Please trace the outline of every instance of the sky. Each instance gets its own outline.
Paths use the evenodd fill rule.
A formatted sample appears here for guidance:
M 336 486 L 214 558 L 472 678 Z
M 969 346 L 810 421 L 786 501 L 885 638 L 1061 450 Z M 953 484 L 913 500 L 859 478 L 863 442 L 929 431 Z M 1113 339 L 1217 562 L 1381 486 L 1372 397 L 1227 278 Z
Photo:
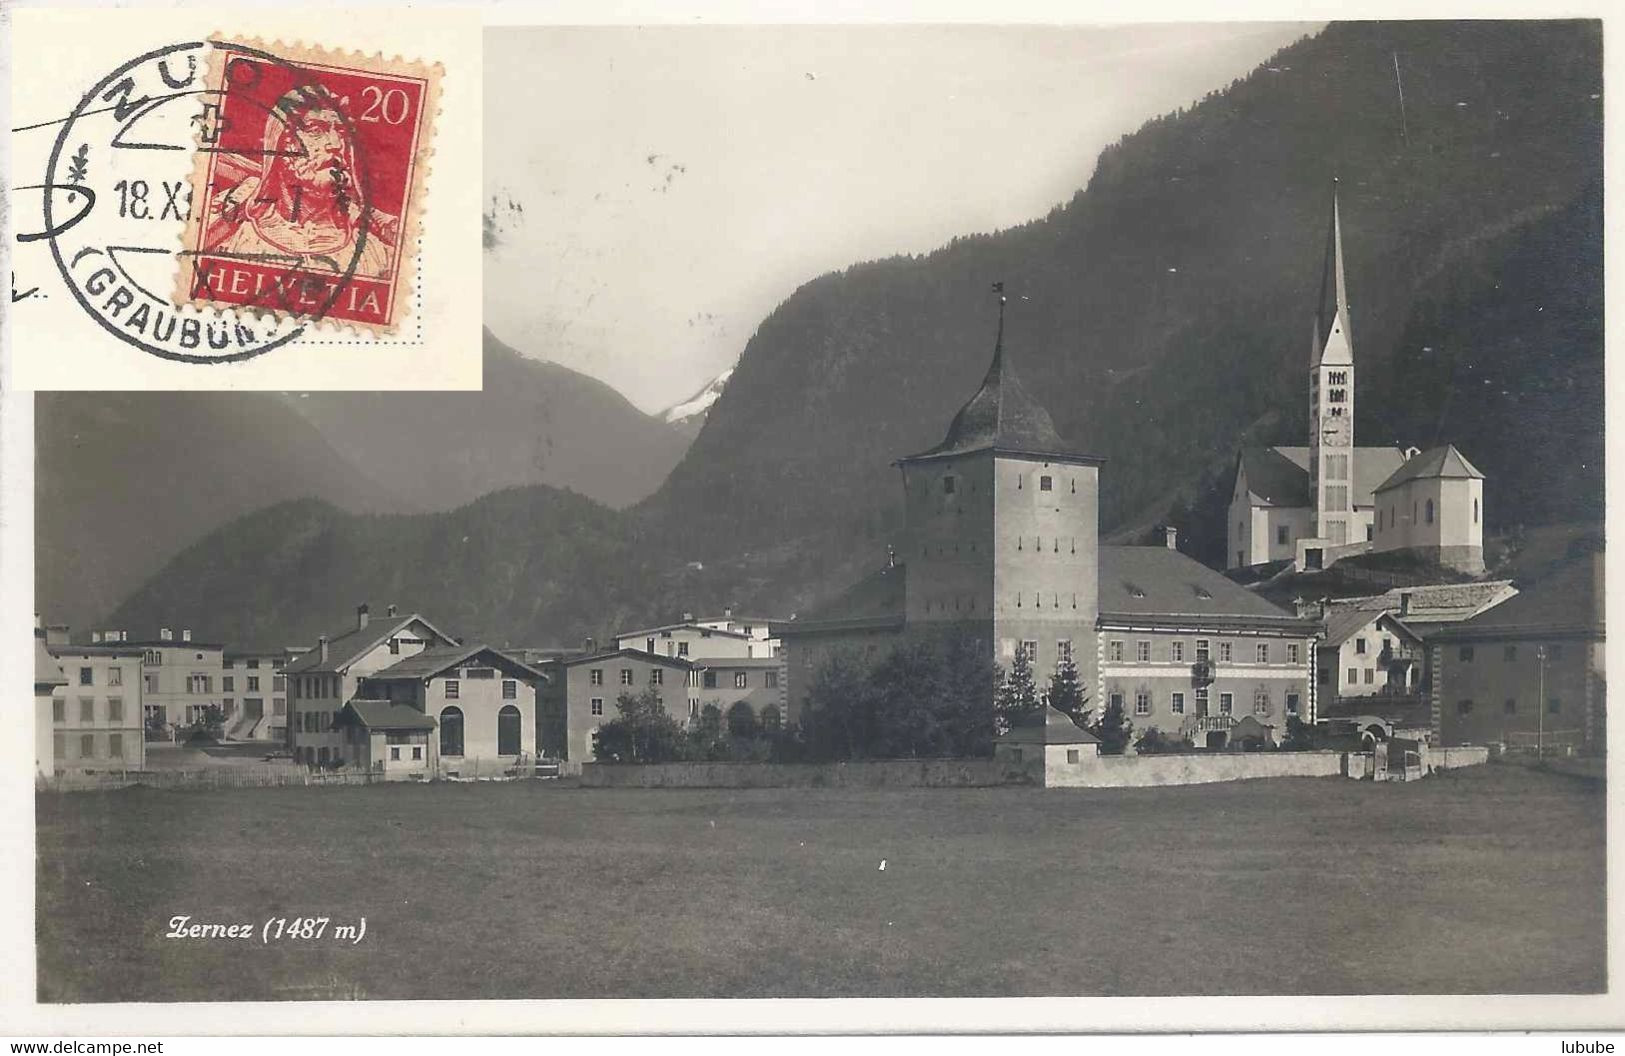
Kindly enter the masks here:
M 1101 149 L 1152 117 L 1186 105 L 1244 75 L 1281 47 L 1319 28 L 1318 24 L 1225 23 L 1089 27 L 909 26 L 503 27 L 486 30 L 484 196 L 495 241 L 484 255 L 484 318 L 494 334 L 526 355 L 551 360 L 606 381 L 647 412 L 679 403 L 736 360 L 759 323 L 803 282 L 860 261 L 930 251 L 958 236 L 1004 229 L 1041 217 L 1086 184 Z

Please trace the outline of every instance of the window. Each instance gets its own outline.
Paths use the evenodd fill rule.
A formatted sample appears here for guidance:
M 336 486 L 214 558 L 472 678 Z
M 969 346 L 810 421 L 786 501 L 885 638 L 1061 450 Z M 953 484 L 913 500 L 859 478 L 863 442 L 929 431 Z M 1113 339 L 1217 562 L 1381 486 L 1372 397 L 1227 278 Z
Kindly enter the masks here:
M 228 693 L 235 692 L 235 676 L 223 676 L 222 681 L 222 691 Z
M 1479 523 L 1479 505 L 1480 501 L 1478 498 L 1474 498 L 1473 503 L 1473 523 Z
M 108 671 L 108 686 L 122 686 L 122 668 L 118 666 L 111 666 Z
M 1464 716 L 1472 713 L 1474 705 L 1472 699 L 1462 699 L 1457 702 L 1457 714 Z
M 502 699 L 517 699 L 517 680 L 503 680 L 502 685 Z
M 401 757 L 400 752 L 400 747 L 397 745 L 391 745 L 389 748 L 389 756 L 391 761 L 400 761 Z
M 1172 692 L 1170 699 L 1170 709 L 1173 714 L 1183 714 L 1185 709 L 1185 697 L 1183 692 Z
M 590 713 L 595 716 L 603 716 L 603 710 L 604 702 L 602 698 L 592 698 L 590 704 Z
M 1330 371 L 1328 374 L 1328 383 L 1332 385 L 1346 385 L 1348 376 L 1346 371 Z
M 1359 677 L 1359 670 L 1356 668 L 1348 668 L 1346 683 L 1350 685 L 1354 685 L 1358 683 Z
M 83 686 L 93 685 L 93 667 L 83 666 L 79 668 L 79 684 Z
M 1232 643 L 1228 641 L 1221 641 L 1218 645 L 1218 659 L 1222 662 L 1230 662 L 1232 659 Z
M 52 734 L 53 742 L 53 756 L 59 760 L 66 758 L 65 736 L 62 732 L 57 732 Z
M 1047 475 L 1040 476 L 1040 490 L 1046 492 L 1053 490 L 1053 484 L 1052 477 Z
M 1503 658 L 1505 662 L 1515 662 L 1517 658 L 1517 645 L 1505 645 L 1503 652 Z
M 778 688 L 779 684 L 779 673 L 776 671 L 769 671 L 764 674 L 764 686 L 767 688 Z
M 1461 662 L 1471 662 L 1474 658 L 1474 647 L 1470 646 L 1461 646 L 1458 655 Z
M 1261 716 L 1270 716 L 1272 706 L 1268 690 L 1262 688 L 1255 691 L 1254 700 L 1254 714 Z
M 461 757 L 464 753 L 464 715 L 457 706 L 448 706 L 442 710 L 439 716 L 440 734 L 440 754 L 444 757 Z
M 161 650 L 154 649 L 144 650 L 143 661 L 144 666 L 160 666 L 162 663 L 162 654 Z
M 1209 640 L 1199 639 L 1195 643 L 1195 659 L 1198 661 L 1204 661 L 1209 659 Z
M 1373 525 L 1369 524 L 1365 525 L 1366 537 L 1366 541 L 1369 542 L 1373 541 L 1374 535 L 1374 530 Z
M 95 757 L 95 739 L 93 734 L 83 734 L 80 738 L 80 758 L 85 759 L 90 759 Z
M 1021 644 L 1022 651 L 1024 652 L 1029 663 L 1036 664 L 1038 657 L 1038 642 L 1035 640 L 1023 640 Z
M 1196 705 L 1196 710 L 1198 715 L 1206 715 L 1209 701 L 1209 689 L 1205 686 L 1199 686 L 1194 691 L 1194 697 Z
M 1374 677 L 1375 669 L 1371 667 L 1366 667 L 1364 670 L 1364 683 L 1368 685 L 1374 684 Z
M 272 716 L 282 716 L 286 714 L 287 707 L 286 698 L 278 697 L 273 698 Z
M 123 698 L 115 697 L 110 697 L 107 702 L 108 708 L 108 718 L 110 722 L 122 722 L 124 718 Z
M 1510 715 L 1515 714 L 1517 709 L 1515 698 L 1507 698 L 1504 702 L 1504 713 Z
M 415 761 L 421 761 L 423 758 L 423 747 L 420 745 L 416 745 L 412 747 L 411 758 Z
M 679 642 L 677 655 L 681 657 L 689 655 L 689 642 Z
M 456 679 L 446 679 L 444 683 L 444 696 L 448 699 L 458 699 L 460 696 L 460 682 Z
M 1124 695 L 1120 692 L 1112 692 L 1109 697 L 1109 706 L 1115 707 L 1121 710 L 1124 705 Z
M 108 739 L 108 754 L 110 759 L 122 760 L 124 754 L 123 747 L 123 735 L 118 733 L 111 733 Z
M 945 494 L 954 494 L 956 490 L 956 478 L 952 475 L 948 475 L 943 478 L 943 490 Z
M 1071 639 L 1059 639 L 1057 642 L 1057 663 L 1060 664 L 1073 659 L 1073 644 Z
M 1349 479 L 1348 468 L 1348 454 L 1329 454 L 1326 458 L 1326 475 L 1329 480 L 1345 481 Z
M 707 670 L 703 672 L 702 681 L 702 688 L 717 689 L 717 675 L 715 671 Z
M 633 685 L 634 675 L 633 670 L 629 668 L 622 668 L 619 673 L 619 680 L 621 685 L 625 686 L 629 686 Z
M 1288 643 L 1287 648 L 1287 662 L 1294 665 L 1300 663 L 1300 646 L 1296 643 Z
M 1283 525 L 1277 527 L 1277 545 L 1288 545 L 1290 541 L 1290 526 Z
M 1269 663 L 1269 645 L 1266 643 L 1259 643 L 1256 647 L 1256 659 L 1258 663 L 1265 664 Z
M 1332 510 L 1342 511 L 1348 509 L 1348 486 L 1343 484 L 1329 485 L 1325 487 L 1327 507 Z M 1343 522 L 1337 522 L 1340 526 Z
M 1286 696 L 1286 713 L 1289 715 L 1295 715 L 1299 714 L 1300 706 L 1300 694 L 1293 692 L 1289 692 Z
M 1561 710 L 1561 700 L 1557 697 L 1550 697 L 1548 703 L 1548 713 L 1553 714 L 1558 714 Z
M 781 726 L 782 720 L 779 710 L 776 706 L 769 704 L 764 707 L 761 716 L 761 724 L 764 729 L 772 730 L 777 729 Z
M 1425 505 L 1425 513 L 1426 523 L 1430 525 L 1434 523 L 1434 503 L 1432 499 L 1427 499 Z
M 82 723 L 93 723 L 95 718 L 94 698 L 80 698 L 79 703 L 79 718 Z
M 1108 648 L 1108 659 L 1115 662 L 1122 662 L 1124 655 L 1123 642 L 1119 641 L 1110 641 Z
M 1077 764 L 1079 761 L 1080 752 L 1076 749 L 1067 749 L 1067 762 L 1070 764 Z
M 1184 658 L 1184 642 L 1181 640 L 1175 640 L 1169 643 L 1170 655 L 1170 659 L 1175 662 L 1183 662 Z
M 652 654 L 656 652 L 656 640 L 652 637 L 648 637 L 645 641 L 646 646 L 645 651 Z
M 52 701 L 53 717 L 53 721 L 57 723 L 66 723 L 66 701 L 58 698 Z
M 390 655 L 399 655 L 400 651 L 400 642 L 398 638 L 391 638 L 388 643 Z
M 1233 694 L 1226 692 L 1220 694 L 1219 701 L 1219 713 L 1222 715 L 1228 715 L 1233 713 Z
M 1143 691 L 1136 692 L 1135 715 L 1149 715 L 1151 711 L 1151 697 L 1149 692 Z
M 521 713 L 515 705 L 510 704 L 502 707 L 497 716 L 497 751 L 500 756 L 518 756 L 522 750 L 522 729 L 523 725 Z
M 202 674 L 191 674 L 188 679 L 188 692 L 194 694 L 209 694 L 212 689 L 212 677 Z
M 1151 658 L 1151 643 L 1146 640 L 1141 640 L 1136 642 L 1136 657 L 1138 662 L 1149 662 Z
M 260 680 L 258 676 L 248 676 L 246 680 L 247 684 L 246 691 L 251 692 L 256 692 L 260 691 Z
M 1367 644 L 1365 638 L 1361 637 L 1357 637 L 1355 643 L 1356 647 L 1355 652 L 1362 655 L 1367 652 Z
M 600 686 L 604 684 L 602 669 L 591 669 L 589 673 L 590 675 L 590 684 L 594 686 Z
M 663 685 L 663 677 L 664 671 L 660 668 L 651 668 L 650 673 L 650 685 Z

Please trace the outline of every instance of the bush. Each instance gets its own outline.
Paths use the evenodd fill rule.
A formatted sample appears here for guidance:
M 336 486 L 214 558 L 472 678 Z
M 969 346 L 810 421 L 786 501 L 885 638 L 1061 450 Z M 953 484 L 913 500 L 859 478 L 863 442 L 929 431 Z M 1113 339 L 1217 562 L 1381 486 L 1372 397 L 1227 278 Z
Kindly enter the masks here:
M 1137 753 L 1142 755 L 1176 753 L 1194 750 L 1194 743 L 1187 737 L 1176 738 L 1164 733 L 1155 727 L 1148 727 L 1134 742 Z

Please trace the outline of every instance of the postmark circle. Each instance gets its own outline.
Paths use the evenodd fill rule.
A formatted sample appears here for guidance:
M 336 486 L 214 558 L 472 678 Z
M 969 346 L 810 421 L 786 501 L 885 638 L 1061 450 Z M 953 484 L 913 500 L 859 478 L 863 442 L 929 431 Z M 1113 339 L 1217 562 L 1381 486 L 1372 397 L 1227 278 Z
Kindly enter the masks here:
M 113 337 L 162 359 L 199 364 L 243 361 L 285 345 L 327 314 L 349 285 L 362 261 L 372 218 L 366 148 L 345 108 L 310 70 L 265 51 L 226 41 L 191 41 L 154 49 L 119 66 L 88 91 L 63 123 L 48 159 L 43 186 L 44 234 L 63 280 L 83 310 Z M 252 237 L 204 254 L 177 240 L 177 223 L 192 227 L 192 211 L 202 209 L 204 225 L 219 212 L 224 229 L 250 226 Z M 261 166 L 259 179 L 246 179 L 212 196 L 210 180 L 193 181 L 194 162 L 201 151 L 209 160 Z M 258 276 L 246 299 L 216 299 L 222 259 Z M 351 237 L 329 254 L 309 200 L 323 202 Z M 244 148 L 239 134 L 229 155 L 222 135 L 229 94 L 236 111 L 230 121 L 245 127 L 257 120 L 259 150 Z M 230 197 L 242 189 L 252 194 L 269 182 L 276 188 L 247 207 Z M 209 59 L 226 63 L 217 89 L 203 80 Z M 251 77 L 276 90 L 276 101 L 255 99 Z M 210 109 L 219 125 L 210 147 Z M 183 284 L 174 281 L 178 254 Z M 175 296 L 185 284 L 193 298 Z M 270 215 L 280 226 L 259 222 Z

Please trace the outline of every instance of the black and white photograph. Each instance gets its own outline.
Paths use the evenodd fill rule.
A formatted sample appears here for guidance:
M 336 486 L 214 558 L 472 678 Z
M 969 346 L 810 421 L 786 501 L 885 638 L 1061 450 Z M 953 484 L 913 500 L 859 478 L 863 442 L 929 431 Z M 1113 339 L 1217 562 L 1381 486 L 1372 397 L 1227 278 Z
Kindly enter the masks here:
M 639 1031 L 638 1001 L 773 998 L 1247 998 L 1251 1028 L 1301 1027 L 1315 999 L 1389 994 L 1338 1029 L 1389 1028 L 1411 998 L 1608 995 L 1603 22 L 1597 19 L 1302 22 L 491 25 L 483 29 L 481 216 L 423 218 L 482 227 L 483 387 L 476 391 L 211 391 L 42 391 L 33 395 L 34 995 L 39 1006 L 608 1000 L 601 1030 Z M 1464 1004 L 1453 1028 L 1550 1024 L 1533 1005 Z M 1167 1002 L 1151 1029 L 1180 1029 L 1196 1007 Z

